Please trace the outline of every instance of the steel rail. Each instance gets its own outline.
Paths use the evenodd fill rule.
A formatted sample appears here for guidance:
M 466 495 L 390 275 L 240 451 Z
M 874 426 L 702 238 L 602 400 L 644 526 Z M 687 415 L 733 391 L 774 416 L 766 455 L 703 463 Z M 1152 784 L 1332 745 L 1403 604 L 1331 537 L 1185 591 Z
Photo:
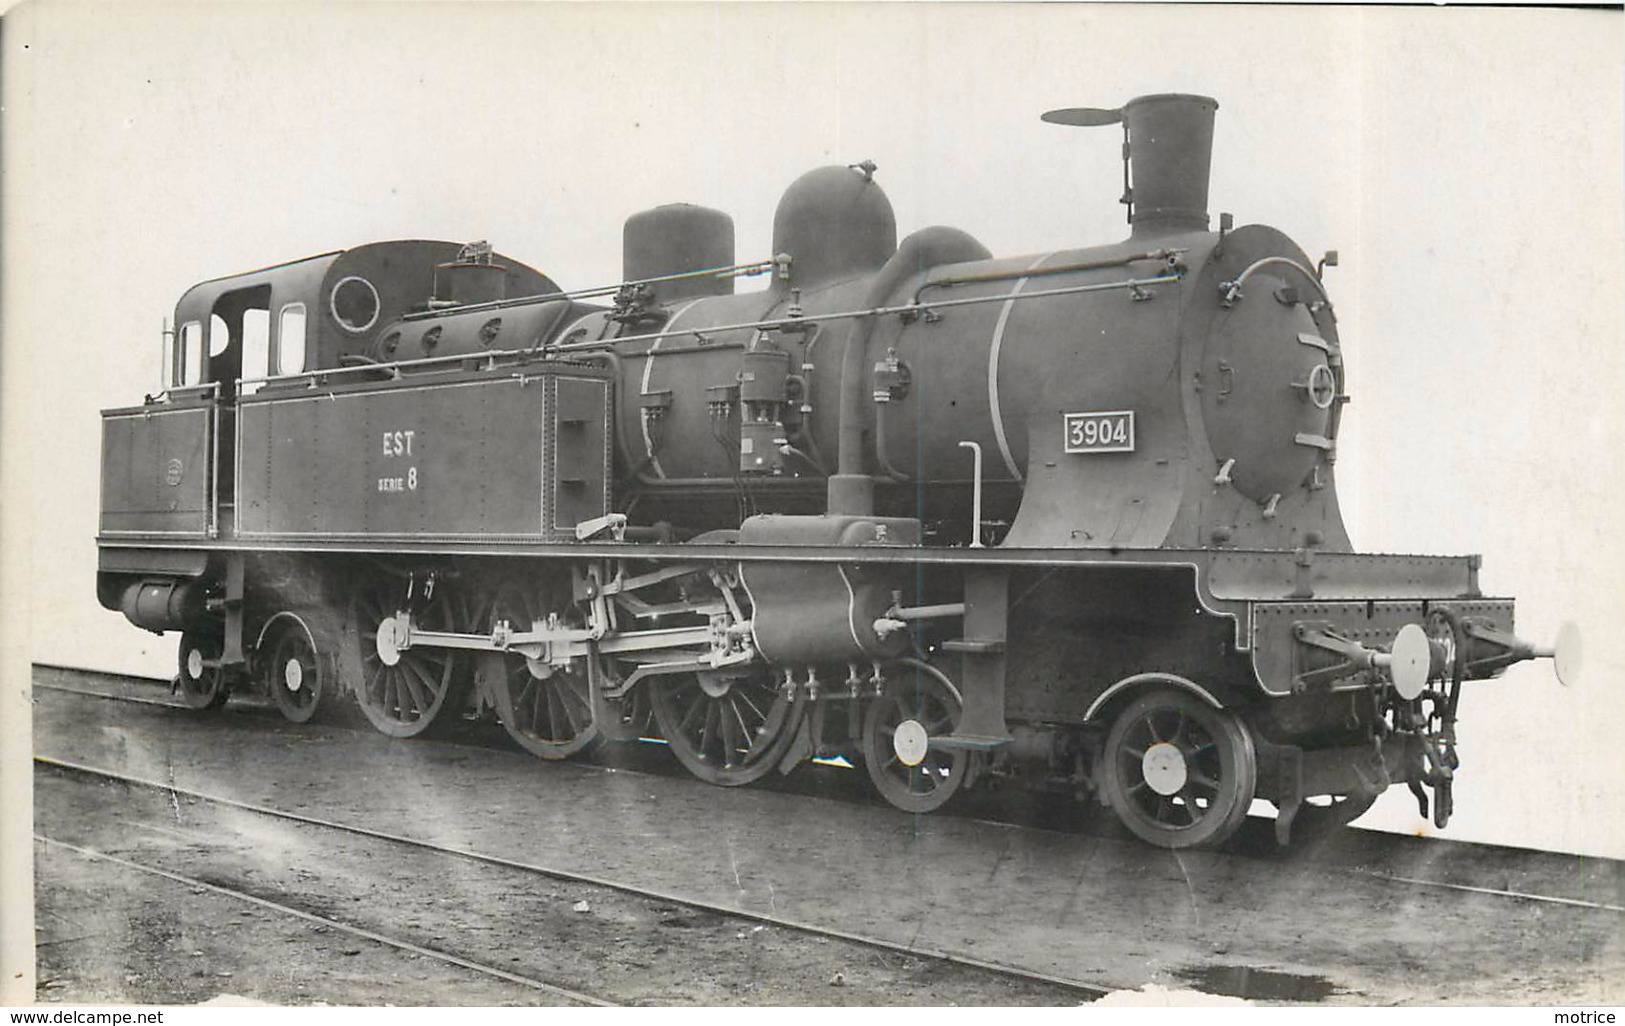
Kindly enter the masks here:
M 1048 974 L 933 948 L 884 940 L 774 915 L 747 910 L 622 883 L 594 875 L 513 860 L 462 848 L 267 807 L 57 758 L 36 754 L 33 762 L 74 774 L 111 780 L 268 817 L 433 852 L 483 864 L 601 888 L 636 897 L 771 926 L 812 936 L 831 938 L 885 952 L 925 959 L 1070 990 L 1096 1000 L 1116 988 Z
M 234 889 L 35 833 L 33 837 L 38 842 L 70 851 L 87 858 L 99 860 L 159 877 L 197 889 L 201 889 L 400 950 L 534 989 L 581 1004 L 598 1007 L 622 1007 L 617 1003 L 521 975 L 445 952 L 415 944 Z
M 1351 874 L 1378 881 L 1449 890 L 1511 899 L 1521 901 L 1555 904 L 1606 912 L 1625 913 L 1625 905 L 1621 905 L 1502 889 L 1406 877 L 1367 870 L 1351 870 Z
M 183 703 L 135 696 L 107 693 L 33 682 L 30 689 L 56 692 L 90 698 L 181 710 L 190 708 Z M 162 682 L 154 681 L 154 686 L 162 686 Z

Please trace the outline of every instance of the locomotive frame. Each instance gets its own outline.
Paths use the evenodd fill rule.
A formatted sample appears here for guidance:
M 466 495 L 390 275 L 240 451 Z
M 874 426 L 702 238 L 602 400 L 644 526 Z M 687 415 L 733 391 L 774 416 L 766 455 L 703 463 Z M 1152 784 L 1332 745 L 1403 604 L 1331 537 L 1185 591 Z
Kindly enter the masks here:
M 1335 316 L 1318 267 L 1273 228 L 1209 229 L 1205 195 L 1214 101 L 1167 94 L 1046 116 L 1065 125 L 1122 125 L 1132 238 L 1119 245 L 1000 262 L 962 232 L 929 227 L 897 244 L 870 165 L 820 169 L 793 186 L 781 204 L 772 260 L 735 263 L 731 228 L 696 208 L 659 208 L 628 222 L 627 281 L 575 293 L 481 244 L 385 242 L 202 284 L 180 299 L 168 366 L 174 386 L 141 406 L 105 412 L 98 598 L 144 629 L 181 632 L 176 685 L 194 707 L 216 707 L 247 681 L 266 688 L 296 722 L 347 689 L 377 729 L 399 737 L 425 733 L 465 708 L 495 715 L 519 746 L 549 760 L 644 734 L 651 718 L 685 767 L 712 784 L 744 784 L 817 755 L 853 755 L 892 805 L 926 813 L 987 774 L 1097 795 L 1140 838 L 1169 848 L 1222 843 L 1257 797 L 1276 803 L 1282 843 L 1298 821 L 1348 822 L 1389 785 L 1406 783 L 1441 828 L 1450 815 L 1459 689 L 1522 659 L 1554 655 L 1514 636 L 1512 600 L 1480 593 L 1477 558 L 1348 552 L 1330 473 L 1345 392 Z M 1081 323 L 1094 330 L 1062 352 L 1094 372 L 1082 393 L 1034 360 L 1006 369 L 1017 340 L 1066 338 Z M 987 339 L 985 355 L 950 362 L 934 333 Z M 247 374 L 249 312 L 263 312 L 263 380 Z M 951 428 L 975 394 L 990 425 L 972 439 Z M 767 294 L 730 295 L 734 276 L 771 273 Z M 1032 406 L 1028 438 L 1008 431 L 1011 395 Z M 1072 439 L 1074 423 L 1108 426 L 1107 445 Z M 971 476 L 944 454 L 975 450 Z M 843 325 L 848 332 L 835 364 L 823 357 Z

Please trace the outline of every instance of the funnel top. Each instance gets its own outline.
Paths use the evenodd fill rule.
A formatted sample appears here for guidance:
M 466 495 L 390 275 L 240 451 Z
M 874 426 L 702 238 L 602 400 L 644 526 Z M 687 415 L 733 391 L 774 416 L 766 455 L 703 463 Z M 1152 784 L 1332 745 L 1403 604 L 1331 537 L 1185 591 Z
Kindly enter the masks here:
M 1219 104 L 1215 98 L 1199 94 L 1175 93 L 1159 93 L 1139 96 L 1132 99 L 1122 106 L 1125 111 L 1137 106 L 1154 103 L 1178 102 L 1185 103 L 1192 103 L 1207 107 L 1210 111 L 1217 111 Z
M 1118 108 L 1108 108 L 1085 107 L 1052 109 L 1041 115 L 1042 120 L 1049 123 L 1080 127 L 1106 126 L 1121 123 L 1130 109 L 1140 105 L 1170 102 L 1193 103 L 1206 107 L 1211 111 L 1217 111 L 1218 102 L 1210 97 L 1197 94 L 1171 93 L 1141 95 L 1132 99 Z

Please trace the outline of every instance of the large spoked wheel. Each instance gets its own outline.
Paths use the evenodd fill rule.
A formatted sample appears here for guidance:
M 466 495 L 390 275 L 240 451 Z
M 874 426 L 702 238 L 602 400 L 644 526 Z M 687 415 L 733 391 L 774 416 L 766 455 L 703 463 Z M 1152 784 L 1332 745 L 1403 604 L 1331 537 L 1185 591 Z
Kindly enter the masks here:
M 295 619 L 287 618 L 277 626 L 269 656 L 264 665 L 266 685 L 283 717 L 294 723 L 305 723 L 312 719 L 328 687 L 326 666 L 306 625 Z
M 376 730 L 393 737 L 415 737 L 456 715 L 466 695 L 468 681 L 464 660 L 456 650 L 419 646 L 401 650 L 395 643 L 393 631 L 400 611 L 407 603 L 405 582 L 383 579 L 362 584 L 350 602 L 348 635 L 356 646 L 362 676 L 355 686 L 356 702 Z M 452 591 L 437 586 L 427 601 L 417 597 L 412 603 L 412 622 L 422 630 L 455 631 L 462 620 Z
M 502 673 L 490 682 L 490 696 L 505 731 L 523 749 L 543 759 L 562 760 L 594 748 L 602 738 L 593 716 L 586 660 L 575 660 L 568 667 L 556 667 L 512 652 L 502 657 Z M 505 620 L 514 632 L 529 631 L 546 623 L 550 613 L 557 612 L 539 589 L 512 586 L 501 589 L 493 602 L 488 627 Z
M 718 674 L 675 674 L 655 677 L 648 684 L 656 724 L 681 764 L 700 780 L 723 786 L 740 786 L 761 778 L 775 767 L 794 729 L 797 704 L 769 679 L 758 675 L 732 679 Z
M 1175 849 L 1217 845 L 1228 839 L 1243 823 L 1256 789 L 1256 761 L 1250 735 L 1234 717 L 1179 689 L 1153 690 L 1134 701 L 1117 716 L 1108 734 L 1102 764 L 1102 782 L 1108 802 L 1129 831 L 1153 845 Z
M 184 631 L 178 649 L 178 688 L 181 699 L 188 708 L 200 710 L 221 708 L 226 702 L 228 697 L 225 670 L 219 665 L 223 649 L 223 625 L 217 621 L 206 620 Z
M 863 723 L 863 757 L 868 774 L 880 794 L 893 806 L 911 813 L 927 813 L 940 807 L 956 793 L 964 781 L 971 756 L 963 749 L 943 749 L 931 745 L 930 739 L 954 733 L 962 711 L 961 696 L 946 677 L 929 664 L 911 662 L 903 667 L 901 674 L 888 679 L 884 693 L 870 702 Z

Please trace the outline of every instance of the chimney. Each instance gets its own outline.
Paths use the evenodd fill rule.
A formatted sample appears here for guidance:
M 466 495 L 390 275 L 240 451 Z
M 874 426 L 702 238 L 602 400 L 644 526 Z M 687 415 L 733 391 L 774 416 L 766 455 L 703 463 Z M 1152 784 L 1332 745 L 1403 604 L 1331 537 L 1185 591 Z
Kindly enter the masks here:
M 1190 231 L 1206 231 L 1209 221 L 1207 210 L 1216 100 L 1202 96 L 1182 94 L 1159 94 L 1135 98 L 1122 107 L 1131 169 L 1130 220 L 1134 237 Z
M 1129 220 L 1136 238 L 1190 231 L 1206 231 L 1209 219 L 1207 210 L 1214 118 L 1218 105 L 1213 98 L 1188 94 L 1155 94 L 1134 98 L 1119 109 L 1073 108 L 1048 111 L 1042 117 L 1047 122 L 1077 126 L 1124 125 L 1125 191 L 1121 201 L 1129 205 Z

